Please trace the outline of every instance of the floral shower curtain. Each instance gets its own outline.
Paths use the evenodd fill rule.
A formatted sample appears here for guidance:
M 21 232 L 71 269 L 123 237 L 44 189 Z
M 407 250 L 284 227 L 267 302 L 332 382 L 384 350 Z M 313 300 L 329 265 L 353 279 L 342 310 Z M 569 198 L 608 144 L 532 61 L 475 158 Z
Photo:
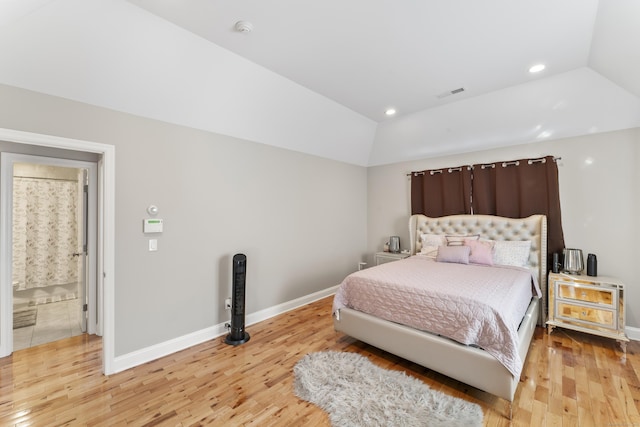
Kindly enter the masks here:
M 13 279 L 14 289 L 19 290 L 56 285 L 60 285 L 77 282 L 79 257 L 72 255 L 78 251 L 77 207 L 78 199 L 78 183 L 70 181 L 35 178 L 14 177 L 13 204 Z

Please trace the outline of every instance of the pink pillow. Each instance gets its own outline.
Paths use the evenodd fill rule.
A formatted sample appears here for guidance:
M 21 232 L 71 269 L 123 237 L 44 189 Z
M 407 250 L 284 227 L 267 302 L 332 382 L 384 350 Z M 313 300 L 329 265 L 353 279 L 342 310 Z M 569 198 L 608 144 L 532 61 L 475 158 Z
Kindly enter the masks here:
M 475 264 L 479 264 L 493 266 L 493 242 L 475 240 L 471 239 L 465 239 L 464 245 L 470 248 L 469 262 Z
M 469 260 L 470 248 L 467 246 L 441 246 L 438 250 L 436 261 L 440 262 L 455 263 L 465 264 L 469 264 Z

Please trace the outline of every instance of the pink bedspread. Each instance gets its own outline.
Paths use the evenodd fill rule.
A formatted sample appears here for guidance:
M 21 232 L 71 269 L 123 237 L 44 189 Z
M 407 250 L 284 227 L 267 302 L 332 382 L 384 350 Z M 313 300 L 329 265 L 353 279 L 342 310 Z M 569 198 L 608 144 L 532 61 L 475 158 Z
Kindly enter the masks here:
M 535 278 L 528 269 L 522 268 L 442 263 L 423 256 L 413 256 L 404 260 L 387 263 L 351 274 L 341 283 L 334 299 L 333 307 L 334 315 L 339 316 L 339 308 L 347 307 L 421 330 L 444 336 L 463 344 L 478 346 L 496 358 L 515 376 L 520 376 L 522 363 L 517 350 L 517 330 L 533 296 L 541 297 L 541 292 Z

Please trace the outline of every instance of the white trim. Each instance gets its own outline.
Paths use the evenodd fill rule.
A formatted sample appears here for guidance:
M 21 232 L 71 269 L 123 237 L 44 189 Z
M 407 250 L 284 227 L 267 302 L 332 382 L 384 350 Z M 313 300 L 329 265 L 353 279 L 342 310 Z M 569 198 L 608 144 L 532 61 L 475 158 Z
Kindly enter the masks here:
M 3 190 L 4 184 L 0 190 L 0 288 L 0 357 L 4 357 L 11 354 L 13 346 L 13 339 L 12 322 L 6 322 L 2 319 L 8 319 L 12 314 L 13 309 L 12 304 L 12 281 L 9 254 L 11 253 L 12 237 L 12 208 L 12 192 Z M 6 157 L 2 156 L 0 168 L 0 180 L 4 183 L 11 179 L 12 172 L 13 168 L 8 167 L 8 163 Z
M 640 341 L 640 328 L 626 326 L 626 333 L 627 337 L 631 340 L 638 341 Z
M 171 354 L 220 336 L 225 333 L 225 328 L 224 323 L 207 328 L 138 350 L 132 352 L 115 358 L 113 366 L 113 373 L 117 373 L 143 364 Z
M 211 340 L 226 334 L 227 330 L 224 323 L 207 328 L 148 347 L 115 358 L 114 365 L 114 373 L 123 371 L 188 348 L 206 341 Z M 339 286 L 334 286 L 297 299 L 268 308 L 249 315 L 245 318 L 245 325 L 249 326 L 283 313 L 287 312 L 335 293 Z M 248 329 L 247 332 L 252 333 Z
M 102 325 L 103 345 L 103 373 L 108 374 L 113 373 L 115 340 L 114 301 L 115 272 L 114 268 L 115 248 L 115 146 L 94 142 L 72 139 L 0 128 L 0 140 L 15 143 L 71 150 L 101 154 L 102 158 L 98 165 L 99 198 L 98 203 L 99 212 L 98 231 L 102 244 L 98 252 L 98 268 L 102 267 L 102 274 L 98 274 L 98 290 L 102 292 L 103 310 L 99 310 L 103 317 Z M 6 195 L 3 194 L 0 227 L 0 236 L 6 236 L 7 226 L 6 203 Z M 5 266 L 6 262 L 0 258 L 0 280 L 4 281 L 9 280 Z M 7 253 L 9 243 L 8 239 L 0 238 L 0 250 Z M 12 332 L 4 330 L 8 325 L 2 325 L 2 336 L 12 336 Z M 8 339 L 0 343 L 0 350 L 8 350 Z M 7 301 L 3 298 L 0 309 L 7 310 Z M 0 357 L 7 355 L 2 352 Z
M 98 180 L 97 197 L 98 197 L 97 206 L 98 216 L 97 220 L 98 224 L 104 224 L 105 219 L 104 214 L 105 205 L 104 186 L 104 162 L 102 157 L 98 162 L 98 176 L 103 178 Z M 105 307 L 104 296 L 104 274 L 103 277 L 98 279 L 96 293 L 97 291 L 97 299 L 96 303 L 98 307 Z M 104 255 L 105 245 L 101 245 L 99 244 L 97 248 L 97 272 L 106 272 L 104 265 Z M 96 334 L 103 337 L 104 341 L 104 310 L 98 310 L 97 329 Z M 105 227 L 98 227 L 97 234 L 97 242 L 105 242 Z
M 322 290 L 306 296 L 265 309 L 259 311 L 255 313 L 247 315 L 245 323 L 247 325 L 252 325 L 275 316 L 295 309 L 333 294 L 337 291 L 338 287 L 336 284 L 336 286 Z

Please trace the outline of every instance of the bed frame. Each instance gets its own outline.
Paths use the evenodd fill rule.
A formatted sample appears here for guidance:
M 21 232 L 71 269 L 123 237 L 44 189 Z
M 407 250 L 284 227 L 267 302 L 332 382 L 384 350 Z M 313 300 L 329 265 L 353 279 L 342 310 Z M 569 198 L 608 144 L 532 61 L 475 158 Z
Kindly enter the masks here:
M 357 339 L 494 395 L 512 402 L 520 379 L 515 377 L 495 358 L 479 348 L 460 344 L 449 339 L 378 318 L 352 309 L 342 308 L 338 316 L 334 316 L 334 329 Z M 542 299 L 533 298 L 520 325 L 518 333 L 518 350 L 523 364 L 526 357 L 536 324 L 544 326 L 546 311 L 547 281 L 547 230 L 546 215 L 535 215 L 521 219 L 516 219 L 484 215 L 459 215 L 431 218 L 421 215 L 412 215 L 409 222 L 411 249 L 411 255 L 419 253 L 421 248 L 420 235 L 425 233 L 440 234 L 478 234 L 483 238 L 494 240 L 532 240 L 531 252 L 528 266 L 537 278 L 543 295 Z

